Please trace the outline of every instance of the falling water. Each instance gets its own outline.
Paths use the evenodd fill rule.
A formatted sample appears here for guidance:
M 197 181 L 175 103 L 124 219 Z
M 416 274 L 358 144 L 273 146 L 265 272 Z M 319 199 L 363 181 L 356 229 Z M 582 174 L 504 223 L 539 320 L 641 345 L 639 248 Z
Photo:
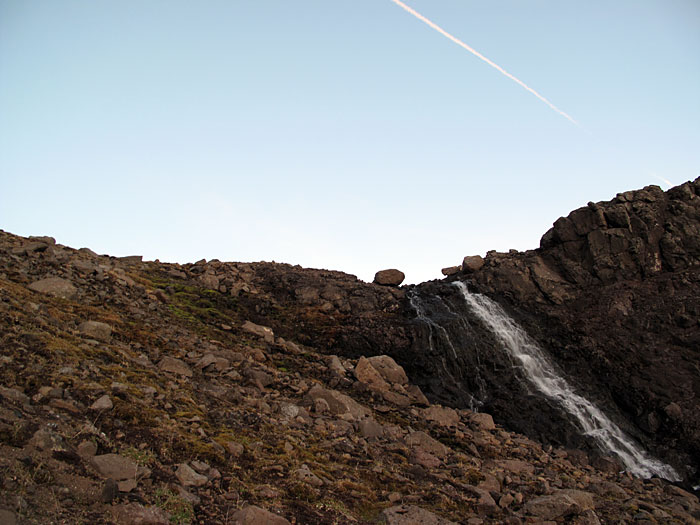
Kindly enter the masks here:
M 468 306 L 481 321 L 486 324 L 516 362 L 521 366 L 529 381 L 543 394 L 554 401 L 573 417 L 583 430 L 584 434 L 591 437 L 603 450 L 612 453 L 620 459 L 628 471 L 636 476 L 648 478 L 654 475 L 678 482 L 681 478 L 672 467 L 648 455 L 598 408 L 585 398 L 575 392 L 573 388 L 564 378 L 559 375 L 549 359 L 534 341 L 505 312 L 499 305 L 483 295 L 470 293 L 464 283 L 457 281 L 452 284 L 459 289 Z
M 456 349 L 446 329 L 437 323 L 426 314 L 425 306 L 418 295 L 410 291 L 408 295 L 410 304 L 416 313 L 417 318 L 423 323 L 427 325 L 429 330 L 428 339 L 429 350 L 431 355 L 440 355 L 435 352 L 434 339 L 435 337 L 442 339 L 450 350 L 454 359 L 458 359 Z M 457 382 L 451 372 L 452 367 L 448 366 L 443 356 L 440 356 L 440 362 L 444 372 L 453 382 Z M 469 398 L 469 408 L 473 410 L 477 409 L 482 404 L 475 398 L 470 393 Z

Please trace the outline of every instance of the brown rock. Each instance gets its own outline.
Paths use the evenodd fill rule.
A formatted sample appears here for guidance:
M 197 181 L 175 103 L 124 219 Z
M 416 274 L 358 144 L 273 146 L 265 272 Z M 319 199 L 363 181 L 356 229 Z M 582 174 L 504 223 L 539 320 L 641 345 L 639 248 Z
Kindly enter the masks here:
M 215 370 L 220 372 L 225 370 L 229 367 L 230 363 L 228 359 L 221 357 L 217 357 L 212 353 L 208 353 L 197 362 L 196 366 L 201 369 L 205 369 L 209 367 Z
M 553 495 L 539 497 L 529 501 L 525 504 L 524 509 L 528 514 L 538 517 L 544 520 L 551 520 L 579 513 L 581 509 L 571 497 L 565 494 L 558 493 Z
M 207 484 L 209 480 L 206 476 L 198 474 L 188 465 L 183 463 L 179 465 L 175 473 L 176 476 L 182 485 L 186 487 L 201 487 Z
M 495 424 L 491 415 L 484 413 L 474 413 L 470 415 L 470 419 L 473 424 L 478 428 L 482 430 L 492 430 L 496 428 Z
M 116 481 L 110 478 L 105 481 L 103 486 L 101 494 L 101 498 L 102 502 L 108 504 L 118 497 L 119 493 L 118 485 Z
M 193 373 L 189 366 L 182 360 L 170 357 L 165 357 L 159 362 L 158 366 L 161 370 L 173 373 L 187 377 L 191 377 Z
M 52 277 L 33 282 L 29 285 L 29 289 L 41 293 L 66 299 L 73 299 L 77 297 L 77 288 L 68 280 L 56 277 Z
M 582 510 L 591 510 L 595 508 L 593 496 L 590 492 L 580 490 L 570 489 L 564 489 L 556 492 L 556 494 L 566 495 L 572 499 L 578 506 Z
M 157 507 L 145 507 L 137 503 L 129 503 L 115 506 L 111 508 L 116 525 L 170 525 L 169 516 L 161 509 Z
M 239 457 L 245 450 L 242 444 L 235 442 L 229 441 L 225 443 L 225 447 L 231 456 L 235 457 Z
M 271 328 L 255 324 L 249 321 L 246 321 L 241 328 L 246 332 L 257 336 L 261 338 L 266 342 L 270 344 L 274 344 L 274 338 L 275 338 L 273 330 Z
M 50 406 L 57 409 L 69 412 L 74 415 L 81 415 L 81 409 L 73 402 L 68 400 L 60 399 L 51 399 L 49 403 Z
M 129 458 L 116 454 L 103 454 L 105 455 L 94 456 L 91 461 L 93 465 L 99 473 L 101 475 L 106 478 L 111 478 L 118 481 L 136 478 L 137 472 L 137 464 Z
M 375 274 L 374 281 L 372 281 L 376 284 L 390 286 L 398 286 L 402 283 L 405 278 L 405 274 L 397 269 L 388 269 L 379 271 Z
M 485 263 L 484 258 L 478 255 L 473 256 L 468 256 L 464 257 L 461 269 L 465 273 L 472 273 L 477 271 L 483 267 Z
M 431 421 L 443 427 L 456 427 L 460 421 L 460 417 L 455 410 L 448 407 L 444 407 L 437 405 L 431 405 L 430 407 L 423 409 L 423 415 L 426 420 Z
M 388 382 L 392 384 L 404 385 L 408 384 L 408 378 L 403 367 L 397 364 L 394 359 L 386 355 L 368 357 L 367 360 L 378 373 Z
M 19 390 L 15 388 L 8 388 L 0 386 L 0 396 L 8 400 L 9 401 L 24 405 L 27 405 L 31 402 L 28 396 Z
M 95 401 L 89 408 L 96 411 L 107 410 L 111 410 L 113 407 L 113 403 L 109 395 L 105 394 Z
M 354 373 L 357 380 L 366 385 L 371 389 L 378 392 L 385 392 L 391 389 L 390 385 L 386 382 L 379 372 L 375 369 L 367 358 L 361 356 L 354 370 Z
M 99 341 L 108 342 L 111 338 L 112 329 L 111 326 L 105 323 L 94 321 L 86 321 L 81 323 L 78 328 L 81 333 L 86 336 Z
M 461 266 L 455 266 L 451 267 L 441 268 L 441 273 L 446 276 L 450 276 L 458 274 L 461 270 Z
M 309 391 L 305 397 L 305 404 L 313 406 L 315 401 L 321 399 L 326 402 L 330 411 L 334 415 L 359 420 L 370 415 L 370 410 L 358 403 L 348 396 L 337 391 L 323 388 L 319 385 L 314 385 Z
M 497 461 L 497 465 L 505 471 L 511 473 L 519 475 L 523 474 L 527 475 L 531 475 L 535 473 L 535 468 L 532 464 L 522 460 L 514 460 L 508 459 L 506 460 L 501 460 Z
M 256 506 L 250 505 L 239 511 L 231 516 L 233 525 L 291 525 L 289 521 L 282 517 Z
M 408 435 L 405 440 L 407 445 L 414 447 L 419 447 L 428 452 L 440 458 L 445 458 L 450 451 L 450 449 L 424 432 L 420 431 L 415 431 Z
M 81 457 L 86 458 L 91 458 L 95 456 L 97 451 L 97 445 L 92 441 L 84 441 L 79 444 L 77 448 L 77 452 Z
M 440 466 L 442 462 L 441 460 L 421 447 L 417 447 L 413 449 L 413 450 L 409 459 L 409 463 L 420 465 L 428 469 L 436 468 Z
M 369 439 L 379 438 L 383 436 L 384 432 L 384 427 L 371 417 L 360 421 L 358 427 L 361 434 L 364 438 Z
M 382 516 L 386 521 L 387 525 L 455 525 L 457 524 L 419 507 L 411 505 L 399 505 L 387 509 L 382 512 Z
M 17 522 L 15 513 L 9 510 L 4 509 L 0 509 L 0 525 L 16 525 Z
M 295 475 L 299 480 L 315 487 L 320 487 L 324 485 L 324 482 L 305 465 L 301 468 L 296 470 Z

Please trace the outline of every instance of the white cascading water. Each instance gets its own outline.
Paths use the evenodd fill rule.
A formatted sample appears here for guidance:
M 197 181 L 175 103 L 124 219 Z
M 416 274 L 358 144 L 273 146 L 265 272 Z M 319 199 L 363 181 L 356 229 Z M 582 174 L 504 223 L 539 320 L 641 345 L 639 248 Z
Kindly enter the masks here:
M 526 332 L 513 321 L 499 305 L 483 295 L 470 293 L 464 283 L 457 281 L 452 284 L 459 289 L 468 306 L 477 317 L 488 326 L 512 357 L 522 368 L 528 380 L 544 395 L 557 403 L 574 418 L 585 434 L 593 439 L 601 449 L 617 456 L 630 473 L 639 477 L 648 478 L 655 475 L 673 481 L 680 481 L 680 476 L 672 467 L 648 455 L 597 407 L 588 400 L 575 392 L 572 386 L 557 373 L 556 369 L 534 340 L 529 337 Z

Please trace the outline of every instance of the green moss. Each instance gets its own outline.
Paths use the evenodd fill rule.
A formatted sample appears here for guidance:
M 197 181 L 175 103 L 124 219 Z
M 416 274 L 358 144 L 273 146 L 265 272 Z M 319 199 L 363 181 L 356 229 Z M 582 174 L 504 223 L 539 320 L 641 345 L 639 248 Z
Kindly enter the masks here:
M 155 504 L 162 509 L 170 514 L 170 522 L 177 525 L 188 525 L 192 523 L 195 517 L 194 510 L 192 504 L 170 490 L 164 489 L 158 489 L 155 493 Z

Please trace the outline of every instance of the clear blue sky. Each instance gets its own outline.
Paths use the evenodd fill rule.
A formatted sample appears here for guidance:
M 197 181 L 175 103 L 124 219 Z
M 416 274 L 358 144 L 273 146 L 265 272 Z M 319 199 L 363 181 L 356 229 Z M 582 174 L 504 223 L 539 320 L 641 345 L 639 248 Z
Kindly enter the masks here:
M 409 0 L 405 2 L 524 81 L 582 124 L 578 128 L 512 81 L 387 0 L 148 0 L 0 0 L 0 229 L 23 235 L 51 235 L 64 244 L 116 255 L 141 254 L 150 259 L 185 262 L 202 258 L 239 261 L 269 260 L 347 271 L 369 281 L 377 269 L 397 267 L 413 282 L 440 277 L 440 268 L 461 263 L 462 256 L 496 250 L 535 248 L 554 220 L 591 200 L 608 200 L 618 192 L 653 184 L 680 183 L 700 176 L 700 3 L 696 0 L 529 0 Z

